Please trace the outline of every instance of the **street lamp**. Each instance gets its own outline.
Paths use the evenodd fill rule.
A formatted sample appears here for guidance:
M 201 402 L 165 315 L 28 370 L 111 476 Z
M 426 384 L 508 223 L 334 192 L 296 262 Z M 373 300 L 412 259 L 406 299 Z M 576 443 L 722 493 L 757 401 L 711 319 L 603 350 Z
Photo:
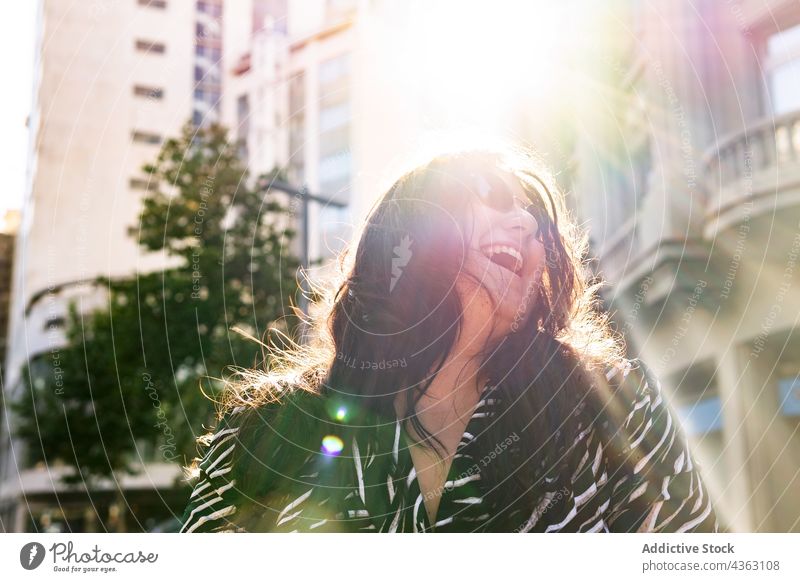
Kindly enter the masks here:
M 309 251 L 310 234 L 309 229 L 309 202 L 319 203 L 327 207 L 346 208 L 349 204 L 335 200 L 330 196 L 310 193 L 305 185 L 299 188 L 281 180 L 274 179 L 263 182 L 259 187 L 259 191 L 264 194 L 273 189 L 284 192 L 301 201 L 302 206 L 301 215 L 301 266 L 306 274 L 310 262 Z M 305 281 L 301 279 L 301 286 L 302 292 L 300 302 L 301 309 L 307 313 L 307 303 Z

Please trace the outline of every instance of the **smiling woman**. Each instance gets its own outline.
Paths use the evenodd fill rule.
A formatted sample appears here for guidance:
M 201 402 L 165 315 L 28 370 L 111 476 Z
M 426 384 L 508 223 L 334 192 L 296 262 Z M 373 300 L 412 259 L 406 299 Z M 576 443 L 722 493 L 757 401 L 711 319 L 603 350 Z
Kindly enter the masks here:
M 376 204 L 363 227 L 357 245 L 343 257 L 343 280 L 332 290 L 329 309 L 318 323 L 316 342 L 287 351 L 274 349 L 269 370 L 245 372 L 230 386 L 218 429 L 201 440 L 206 449 L 192 469 L 197 481 L 184 516 L 183 531 L 376 531 L 385 532 L 478 531 L 485 532 L 624 531 L 717 531 L 716 518 L 696 463 L 661 394 L 658 382 L 642 362 L 624 359 L 622 342 L 609 330 L 607 317 L 594 310 L 596 288 L 587 285 L 584 267 L 585 235 L 575 228 L 554 185 L 533 159 L 516 154 L 472 151 L 439 156 L 401 177 Z M 408 363 L 402 366 L 352 366 L 351 362 L 394 362 Z

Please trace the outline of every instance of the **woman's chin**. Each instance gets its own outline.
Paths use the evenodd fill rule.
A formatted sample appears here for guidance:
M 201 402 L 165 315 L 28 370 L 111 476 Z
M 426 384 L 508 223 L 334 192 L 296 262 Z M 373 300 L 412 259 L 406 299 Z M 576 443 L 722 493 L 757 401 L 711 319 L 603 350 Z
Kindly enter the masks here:
M 513 314 L 523 307 L 525 302 L 525 289 L 523 280 L 516 276 L 514 280 L 509 281 L 508 285 L 498 289 L 494 289 L 492 294 L 494 298 L 499 313 L 508 313 Z
M 480 287 L 468 282 L 470 289 L 462 288 L 463 296 L 467 297 L 465 308 L 473 313 L 477 319 L 492 327 L 495 331 L 505 335 L 519 327 L 532 308 L 533 296 L 530 292 L 530 284 L 525 279 L 509 273 L 508 278 L 489 280 L 485 279 Z
M 516 331 L 520 327 L 530 314 L 532 309 L 535 296 L 530 290 L 530 286 L 525 284 L 521 279 L 516 285 L 510 285 L 507 289 L 500 291 L 494 295 L 496 308 L 491 316 L 494 318 L 498 326 L 507 327 L 510 332 Z

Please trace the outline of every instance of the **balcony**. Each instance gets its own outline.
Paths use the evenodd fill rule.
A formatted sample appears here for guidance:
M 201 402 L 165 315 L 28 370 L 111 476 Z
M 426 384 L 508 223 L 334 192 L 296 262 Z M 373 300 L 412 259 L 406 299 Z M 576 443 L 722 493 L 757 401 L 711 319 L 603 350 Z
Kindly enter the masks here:
M 706 178 L 706 188 L 704 238 L 713 240 L 719 234 L 745 221 L 763 216 L 783 215 L 782 210 L 800 206 L 800 111 L 760 121 L 743 130 L 725 137 L 705 153 L 703 161 L 703 174 Z

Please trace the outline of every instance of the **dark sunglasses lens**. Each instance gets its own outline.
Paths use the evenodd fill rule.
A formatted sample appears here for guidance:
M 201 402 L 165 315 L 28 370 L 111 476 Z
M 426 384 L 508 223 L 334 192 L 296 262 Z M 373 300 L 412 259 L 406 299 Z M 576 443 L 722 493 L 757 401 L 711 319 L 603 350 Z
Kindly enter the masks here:
M 506 186 L 491 176 L 477 176 L 476 183 L 476 190 L 480 199 L 486 205 L 495 210 L 506 212 L 512 209 L 514 205 L 514 198 L 509 192 Z
M 514 207 L 514 199 L 505 189 L 501 189 L 493 189 L 488 200 L 488 205 L 496 210 L 506 212 L 510 210 Z

